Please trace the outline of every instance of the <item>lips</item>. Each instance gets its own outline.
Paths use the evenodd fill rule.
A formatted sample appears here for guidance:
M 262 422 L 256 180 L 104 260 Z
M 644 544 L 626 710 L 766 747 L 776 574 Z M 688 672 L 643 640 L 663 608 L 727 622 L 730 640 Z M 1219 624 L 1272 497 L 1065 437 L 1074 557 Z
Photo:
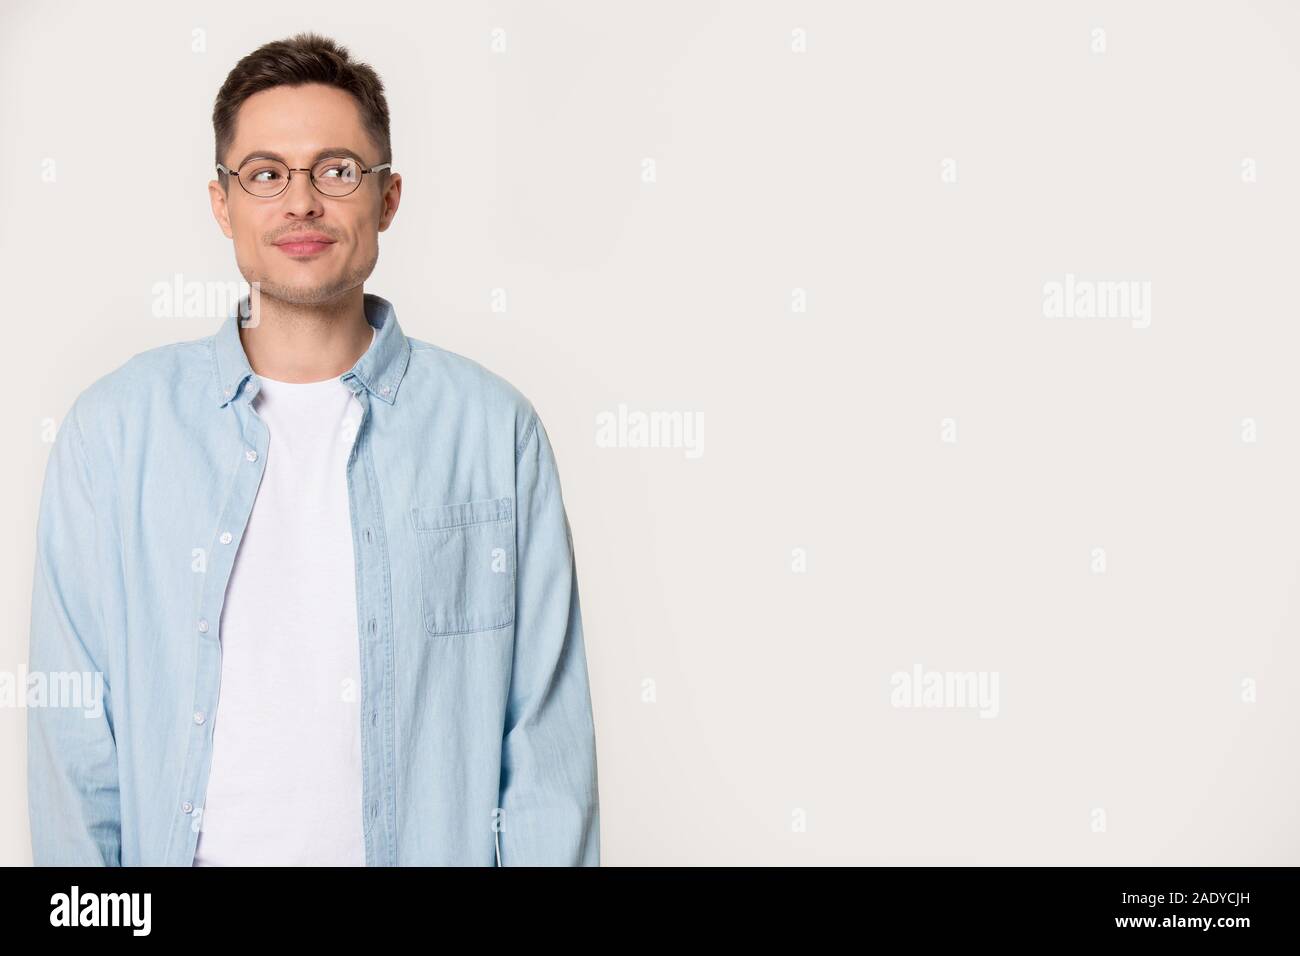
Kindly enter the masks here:
M 335 241 L 323 234 L 312 232 L 290 234 L 277 241 L 275 245 L 282 251 L 291 256 L 299 257 L 316 255 L 328 249 Z

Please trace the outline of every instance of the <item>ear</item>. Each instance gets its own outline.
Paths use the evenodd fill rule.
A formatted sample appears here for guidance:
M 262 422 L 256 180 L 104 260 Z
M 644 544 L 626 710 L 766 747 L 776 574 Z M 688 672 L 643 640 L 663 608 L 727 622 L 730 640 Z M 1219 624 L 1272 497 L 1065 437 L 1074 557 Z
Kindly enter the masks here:
M 209 182 L 210 203 L 214 217 L 225 236 L 233 240 L 233 231 L 230 223 L 226 191 L 217 179 Z
M 378 225 L 378 231 L 385 231 L 391 223 L 396 214 L 400 203 L 402 182 L 401 176 L 390 171 L 387 176 L 387 181 L 381 195 L 381 213 Z

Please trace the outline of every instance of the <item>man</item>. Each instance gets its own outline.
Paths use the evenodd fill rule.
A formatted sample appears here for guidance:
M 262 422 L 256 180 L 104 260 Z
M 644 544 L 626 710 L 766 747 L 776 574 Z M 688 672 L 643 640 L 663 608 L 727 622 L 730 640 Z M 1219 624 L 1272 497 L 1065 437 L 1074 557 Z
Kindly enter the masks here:
M 142 352 L 80 393 L 57 433 L 40 502 L 29 669 L 47 675 L 103 675 L 103 705 L 96 714 L 56 705 L 29 709 L 29 802 L 36 864 L 169 865 L 599 865 L 599 823 L 595 743 L 573 545 L 552 446 L 532 404 L 508 383 L 469 359 L 403 334 L 392 304 L 362 290 L 401 198 L 401 178 L 391 170 L 388 110 L 379 76 L 328 39 L 306 34 L 264 46 L 238 62 L 218 94 L 213 114 L 218 178 L 209 185 L 212 209 L 254 294 L 213 335 Z

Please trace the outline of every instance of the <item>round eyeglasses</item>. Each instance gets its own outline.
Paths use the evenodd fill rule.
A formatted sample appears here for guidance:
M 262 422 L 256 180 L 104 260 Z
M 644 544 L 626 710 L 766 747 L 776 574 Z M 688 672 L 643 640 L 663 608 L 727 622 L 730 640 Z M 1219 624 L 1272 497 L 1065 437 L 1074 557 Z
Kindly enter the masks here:
M 337 198 L 349 195 L 359 187 L 363 175 L 391 168 L 391 162 L 364 168 L 356 161 L 347 157 L 331 157 L 322 159 L 309 168 L 292 168 L 277 160 L 262 158 L 248 159 L 236 172 L 220 163 L 215 164 L 218 171 L 235 177 L 246 192 L 260 198 L 271 198 L 280 194 L 287 188 L 292 172 L 307 172 L 312 183 L 318 191 L 327 196 Z

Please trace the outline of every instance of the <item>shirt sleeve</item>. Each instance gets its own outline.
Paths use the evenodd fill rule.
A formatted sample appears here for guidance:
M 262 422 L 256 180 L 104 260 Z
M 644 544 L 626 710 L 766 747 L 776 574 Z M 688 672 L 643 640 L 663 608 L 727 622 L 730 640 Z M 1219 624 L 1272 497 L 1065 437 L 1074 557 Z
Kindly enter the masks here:
M 563 502 L 556 461 L 545 429 L 533 411 L 516 467 L 516 606 L 513 655 L 502 750 L 502 767 L 497 835 L 498 866 L 599 866 L 599 809 L 595 736 L 572 536 Z
M 99 595 L 104 573 L 96 560 L 99 533 L 84 443 L 74 404 L 56 436 L 46 468 L 38 517 L 28 667 L 30 685 L 44 687 L 44 698 L 29 693 L 27 713 L 27 759 L 29 812 L 34 865 L 120 865 L 121 846 L 118 765 L 109 694 L 107 651 Z

